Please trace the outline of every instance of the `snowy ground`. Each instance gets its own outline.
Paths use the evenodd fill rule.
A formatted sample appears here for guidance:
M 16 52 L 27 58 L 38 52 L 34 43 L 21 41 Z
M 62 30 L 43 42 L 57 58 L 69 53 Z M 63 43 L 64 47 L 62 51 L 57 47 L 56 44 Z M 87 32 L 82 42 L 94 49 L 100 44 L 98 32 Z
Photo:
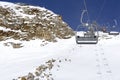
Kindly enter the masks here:
M 75 43 L 75 39 L 73 36 L 71 39 L 65 40 L 60 40 L 56 43 L 48 43 L 47 45 L 43 46 L 41 46 L 41 41 L 39 40 L 35 40 L 28 42 L 23 41 L 23 42 L 18 41 L 14 41 L 15 42 L 24 43 L 22 44 L 24 47 L 18 49 L 14 49 L 10 46 L 11 47 L 4 46 L 3 43 L 8 42 L 14 42 L 12 41 L 14 40 L 4 41 L 0 42 L 0 80 L 11 80 L 20 76 L 23 76 L 29 73 L 30 72 L 34 72 L 36 68 L 48 60 L 51 59 L 61 60 L 61 63 L 55 63 L 55 65 L 60 65 L 58 70 L 58 67 L 53 67 L 52 71 L 51 69 L 52 76 L 54 79 L 55 80 L 120 80 L 120 62 L 119 64 L 120 58 L 119 50 L 120 48 L 120 35 L 118 36 L 109 36 L 106 34 L 102 34 L 101 32 L 101 36 L 98 44 L 96 45 L 78 45 Z M 68 59 L 72 60 L 70 62 L 66 62 L 63 60 Z

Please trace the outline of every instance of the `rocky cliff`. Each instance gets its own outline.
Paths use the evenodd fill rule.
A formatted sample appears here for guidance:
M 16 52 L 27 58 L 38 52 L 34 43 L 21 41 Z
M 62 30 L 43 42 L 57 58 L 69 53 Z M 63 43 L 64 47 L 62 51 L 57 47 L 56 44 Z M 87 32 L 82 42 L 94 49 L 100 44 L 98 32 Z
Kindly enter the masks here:
M 74 34 L 73 30 L 69 27 L 67 23 L 66 23 L 62 20 L 62 16 L 56 14 L 51 11 L 41 7 L 28 5 L 19 3 L 16 4 L 7 2 L 0 2 L 0 41 L 7 40 L 7 39 L 24 40 L 28 41 L 34 39 L 43 39 L 47 41 L 56 41 L 56 38 L 65 39 L 69 38 L 74 35 Z

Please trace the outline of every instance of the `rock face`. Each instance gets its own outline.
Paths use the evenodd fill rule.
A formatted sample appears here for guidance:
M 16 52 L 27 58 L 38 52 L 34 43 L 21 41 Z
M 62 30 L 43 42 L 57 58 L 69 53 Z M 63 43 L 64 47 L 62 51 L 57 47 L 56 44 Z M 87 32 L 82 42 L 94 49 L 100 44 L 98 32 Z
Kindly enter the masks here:
M 19 3 L 17 4 L 5 2 L 0 2 L 0 41 L 6 40 L 7 39 L 24 40 L 29 40 L 39 38 L 39 39 L 43 39 L 49 41 L 56 41 L 56 38 L 64 39 L 69 38 L 74 35 L 74 33 L 70 27 L 63 21 L 61 16 L 56 14 L 51 11 L 44 8 L 39 7 L 35 6 L 25 5 L 27 4 L 21 4 Z

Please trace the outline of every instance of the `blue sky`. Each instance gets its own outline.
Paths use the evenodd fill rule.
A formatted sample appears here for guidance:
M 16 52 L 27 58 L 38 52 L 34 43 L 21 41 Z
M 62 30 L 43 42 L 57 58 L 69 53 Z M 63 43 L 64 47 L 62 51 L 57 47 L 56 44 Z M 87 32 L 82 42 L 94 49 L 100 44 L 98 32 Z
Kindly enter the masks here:
M 80 23 L 80 16 L 83 9 L 84 9 L 83 0 L 0 0 L 3 1 L 16 2 L 14 3 L 19 2 L 26 3 L 39 6 L 44 7 L 62 16 L 64 21 L 68 23 L 73 29 L 77 29 L 76 28 Z M 120 0 L 86 0 L 86 3 L 87 5 L 90 18 L 91 21 L 97 20 L 96 19 L 98 16 L 99 12 L 100 13 L 98 20 L 96 21 L 101 25 L 105 25 L 110 24 L 112 27 L 113 23 L 113 21 L 115 18 L 118 22 L 118 26 L 120 22 Z M 101 6 L 103 9 L 101 10 Z M 103 5 L 104 3 L 104 7 Z M 101 14 L 100 12 L 101 11 Z

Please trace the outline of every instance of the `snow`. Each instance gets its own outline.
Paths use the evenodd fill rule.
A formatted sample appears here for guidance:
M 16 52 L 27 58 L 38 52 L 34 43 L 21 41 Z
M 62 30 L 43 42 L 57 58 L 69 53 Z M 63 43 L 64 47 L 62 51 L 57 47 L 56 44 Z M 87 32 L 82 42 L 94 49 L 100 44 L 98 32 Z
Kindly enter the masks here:
M 44 15 L 46 16 L 42 18 L 45 18 L 47 20 L 49 19 L 46 17 L 52 14 L 51 18 L 52 16 L 53 18 L 58 15 L 56 14 L 55 13 L 51 11 L 46 9 L 47 8 L 36 6 L 27 5 L 25 6 L 21 6 L 18 4 L 13 3 L 9 2 L 6 2 L 0 1 L 0 6 L 5 7 L 3 8 L 7 8 L 14 11 L 16 14 L 13 15 L 16 16 L 21 16 L 22 18 L 29 17 L 31 19 L 35 17 L 37 15 L 32 14 L 34 15 L 31 15 L 23 13 L 23 8 L 37 9 L 41 11 L 46 11 L 50 14 Z M 18 10 L 17 7 L 20 7 Z
M 19 30 L 12 30 L 9 28 L 1 27 L 0 25 L 0 30 L 2 30 L 6 32 L 11 31 L 16 32 L 18 32 L 23 33 Z
M 60 68 L 55 67 L 51 70 L 52 76 L 54 79 L 55 80 L 119 80 L 120 78 L 119 73 L 120 75 L 120 69 L 119 71 L 120 63 L 119 64 L 120 56 L 119 52 L 120 44 L 120 35 L 116 36 L 108 35 L 106 34 L 100 33 L 100 39 L 98 44 L 94 45 L 77 45 L 75 42 L 75 37 L 73 37 L 70 39 L 59 39 L 58 42 L 54 43 L 50 42 L 44 42 L 41 40 L 33 40 L 26 42 L 28 41 L 20 41 L 12 40 L 4 41 L 0 42 L 0 51 L 1 49 L 0 56 L 0 79 L 3 80 L 11 80 L 18 77 L 23 76 L 29 73 L 30 72 L 34 72 L 36 68 L 42 64 L 46 61 L 53 58 L 54 59 L 59 59 L 63 61 L 60 63 L 55 63 L 55 66 L 60 65 Z M 2 45 L 6 42 L 8 42 L 23 43 L 21 44 L 25 46 L 24 47 L 16 49 L 11 48 L 13 47 L 9 47 Z M 63 60 L 67 58 L 67 59 L 71 59 L 71 62 L 66 62 Z M 45 46 L 41 46 L 41 44 L 46 44 Z M 105 38 L 101 37 L 103 36 L 103 34 Z M 105 35 L 107 36 L 106 38 Z
M 119 33 L 116 31 L 111 31 L 111 33 Z

